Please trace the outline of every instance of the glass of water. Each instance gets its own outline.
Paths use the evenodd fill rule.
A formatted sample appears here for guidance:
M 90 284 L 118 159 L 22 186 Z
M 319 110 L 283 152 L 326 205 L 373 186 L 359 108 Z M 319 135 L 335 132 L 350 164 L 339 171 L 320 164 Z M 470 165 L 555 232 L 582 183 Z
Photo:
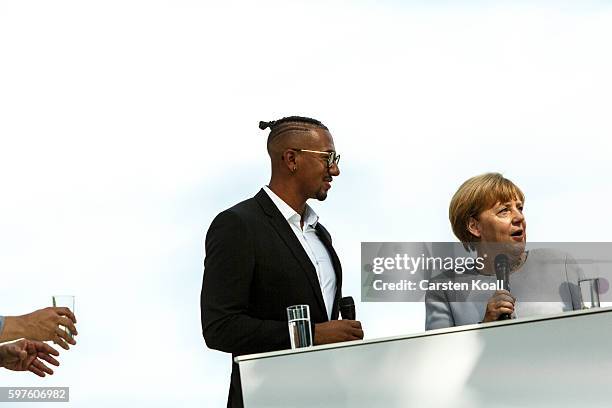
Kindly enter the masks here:
M 75 314 L 74 306 L 75 302 L 75 297 L 70 295 L 52 295 L 52 303 L 53 307 L 65 307 L 71 310 Z M 64 326 L 60 326 L 61 329 L 65 331 L 68 335 L 72 337 L 72 334 L 68 328 Z
M 288 324 L 291 347 L 293 349 L 312 346 L 313 344 L 312 332 L 310 320 L 309 305 L 295 305 L 287 308 Z
M 599 286 L 599 278 L 590 278 L 588 279 L 583 279 L 579 280 L 579 284 L 581 295 L 582 309 L 587 309 L 596 308 L 600 307 Z

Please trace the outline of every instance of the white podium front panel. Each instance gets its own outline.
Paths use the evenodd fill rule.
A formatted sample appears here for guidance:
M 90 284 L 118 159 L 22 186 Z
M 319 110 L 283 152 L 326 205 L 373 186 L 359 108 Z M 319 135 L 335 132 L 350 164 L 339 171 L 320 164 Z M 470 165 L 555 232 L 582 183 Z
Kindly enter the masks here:
M 582 311 L 552 316 L 432 331 L 417 335 L 313 347 L 304 351 L 285 351 L 238 357 L 244 398 L 245 408 L 296 407 L 454 407 L 479 408 L 508 407 L 612 407 L 612 308 Z

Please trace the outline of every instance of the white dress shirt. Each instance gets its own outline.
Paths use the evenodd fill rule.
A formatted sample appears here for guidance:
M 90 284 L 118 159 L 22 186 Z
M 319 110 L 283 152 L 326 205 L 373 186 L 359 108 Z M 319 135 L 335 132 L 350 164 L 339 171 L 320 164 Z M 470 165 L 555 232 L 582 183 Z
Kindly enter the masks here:
M 304 214 L 303 229 L 300 225 L 301 218 L 299 214 L 294 210 L 271 190 L 267 185 L 262 188 L 269 196 L 288 223 L 301 244 L 312 263 L 316 271 L 321 289 L 328 317 L 330 320 L 334 302 L 336 290 L 336 277 L 331 258 L 326 248 L 317 235 L 315 228 L 318 221 L 318 216 L 311 207 L 306 204 Z

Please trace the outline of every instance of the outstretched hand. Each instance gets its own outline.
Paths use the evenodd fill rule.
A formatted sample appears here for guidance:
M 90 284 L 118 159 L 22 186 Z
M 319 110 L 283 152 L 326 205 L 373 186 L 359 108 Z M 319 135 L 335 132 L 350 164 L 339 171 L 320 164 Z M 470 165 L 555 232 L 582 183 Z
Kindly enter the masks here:
M 43 360 L 52 365 L 59 366 L 59 362 L 51 355 L 58 356 L 59 352 L 50 346 L 42 342 L 24 339 L 11 343 L 5 344 L 0 346 L 0 365 L 10 370 L 17 371 L 30 371 L 41 377 L 45 377 L 46 374 L 53 375 L 53 370 L 44 364 Z

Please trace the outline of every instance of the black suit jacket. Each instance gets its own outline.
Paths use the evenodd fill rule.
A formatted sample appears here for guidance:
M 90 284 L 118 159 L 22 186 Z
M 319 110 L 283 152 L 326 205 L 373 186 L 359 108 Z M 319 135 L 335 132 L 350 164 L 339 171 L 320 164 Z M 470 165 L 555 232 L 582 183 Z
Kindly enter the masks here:
M 220 213 L 213 221 L 206 235 L 203 285 L 201 295 L 201 317 L 204 338 L 208 347 L 233 354 L 232 358 L 239 355 L 265 352 L 290 348 L 286 310 L 289 305 L 309 304 L 314 338 L 314 324 L 329 321 L 315 268 L 288 223 L 263 188 L 256 196 Z M 338 319 L 338 302 L 341 296 L 342 275 L 340 262 L 332 246 L 330 234 L 319 222 L 316 227 L 317 235 L 328 251 L 336 274 L 336 292 L 331 319 Z M 228 407 L 243 407 L 238 366 L 233 362 Z

